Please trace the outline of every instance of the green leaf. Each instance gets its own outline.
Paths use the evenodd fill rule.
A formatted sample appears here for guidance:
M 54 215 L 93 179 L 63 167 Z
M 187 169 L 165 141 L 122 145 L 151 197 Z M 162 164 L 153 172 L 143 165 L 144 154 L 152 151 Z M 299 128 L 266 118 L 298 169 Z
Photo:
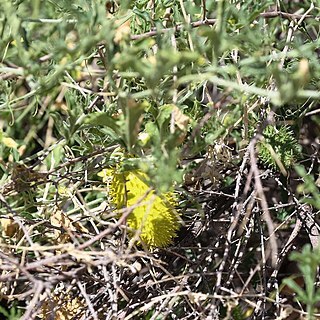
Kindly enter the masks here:
M 116 119 L 111 116 L 106 112 L 97 112 L 90 114 L 85 117 L 83 123 L 88 124 L 95 126 L 102 126 L 112 130 L 115 134 L 119 134 L 121 133 L 121 129 L 119 125 L 119 120 Z
M 124 113 L 125 119 L 125 141 L 128 149 L 130 152 L 132 148 L 136 141 L 142 122 L 145 109 L 149 106 L 148 102 L 145 101 L 138 103 L 133 100 L 128 100 L 126 104 L 122 108 Z
M 299 301 L 306 302 L 308 301 L 308 296 L 307 296 L 305 291 L 291 278 L 287 278 L 283 280 L 282 283 L 286 285 L 292 289 L 297 293 Z

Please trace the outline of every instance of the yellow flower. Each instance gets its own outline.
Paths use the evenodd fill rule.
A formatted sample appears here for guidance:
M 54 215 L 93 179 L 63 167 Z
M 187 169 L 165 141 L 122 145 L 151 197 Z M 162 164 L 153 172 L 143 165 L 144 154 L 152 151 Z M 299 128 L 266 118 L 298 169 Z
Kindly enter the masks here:
M 102 177 L 104 182 L 109 182 L 109 193 L 112 202 L 118 210 L 126 207 L 133 208 L 127 219 L 127 224 L 131 230 L 131 236 L 138 232 L 141 240 L 150 247 L 164 247 L 170 244 L 175 236 L 179 226 L 178 214 L 174 208 L 175 202 L 172 192 L 161 195 L 157 195 L 153 189 L 148 185 L 148 175 L 139 170 L 129 171 L 123 172 L 119 172 L 115 169 L 105 169 L 97 175 Z

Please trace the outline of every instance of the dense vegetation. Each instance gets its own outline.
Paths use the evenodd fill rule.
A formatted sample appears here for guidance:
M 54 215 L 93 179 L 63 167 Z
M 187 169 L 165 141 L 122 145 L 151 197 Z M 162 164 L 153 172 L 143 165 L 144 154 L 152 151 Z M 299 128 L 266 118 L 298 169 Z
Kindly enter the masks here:
M 1 0 L 0 5 L 0 178 L 0 313 L 7 319 L 312 319 L 320 317 L 320 292 L 317 271 L 320 264 L 318 215 L 320 208 L 319 183 L 320 91 L 320 1 L 258 0 L 124 0 L 118 1 L 94 0 L 26 0 Z

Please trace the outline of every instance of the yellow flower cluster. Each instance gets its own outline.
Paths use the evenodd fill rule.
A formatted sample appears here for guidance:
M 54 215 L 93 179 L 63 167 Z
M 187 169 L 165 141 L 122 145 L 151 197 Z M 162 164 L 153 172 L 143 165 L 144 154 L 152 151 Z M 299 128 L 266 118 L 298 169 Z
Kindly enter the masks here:
M 164 247 L 170 244 L 175 236 L 179 226 L 179 219 L 176 210 L 174 209 L 175 201 L 172 193 L 167 193 L 163 195 L 157 195 L 153 189 L 148 185 L 148 175 L 139 170 L 120 172 L 115 169 L 105 169 L 98 174 L 102 178 L 104 182 L 109 182 L 109 191 L 111 200 L 117 209 L 128 208 L 132 210 L 127 219 L 127 225 L 129 226 L 131 235 L 139 234 L 140 240 L 150 247 Z

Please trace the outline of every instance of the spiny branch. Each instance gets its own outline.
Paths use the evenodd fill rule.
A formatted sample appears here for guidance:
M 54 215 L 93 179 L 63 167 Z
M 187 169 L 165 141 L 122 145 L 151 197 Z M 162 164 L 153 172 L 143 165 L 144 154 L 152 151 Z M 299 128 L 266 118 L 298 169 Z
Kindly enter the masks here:
M 144 33 L 136 35 L 132 35 L 131 38 L 131 40 L 139 40 L 154 36 L 158 34 L 166 33 L 174 30 L 175 31 L 177 32 L 182 30 L 185 26 L 183 25 L 178 25 L 172 28 L 166 28 L 158 30 L 154 30 Z M 190 24 L 191 28 L 195 28 L 204 25 L 213 25 L 216 23 L 217 19 L 208 19 L 204 21 L 203 20 L 194 22 Z
M 319 20 L 319 18 L 312 15 L 293 14 L 280 11 L 271 11 L 273 12 L 268 12 L 260 13 L 260 17 L 267 19 L 279 17 L 286 19 L 292 20 L 295 19 L 301 19 L 302 17 L 307 18 L 312 18 L 316 20 Z M 168 32 L 173 31 L 177 32 L 182 30 L 185 26 L 181 24 L 176 26 L 172 28 L 166 28 L 158 30 L 152 30 L 148 32 L 135 35 L 131 35 L 131 40 L 139 40 L 154 36 L 159 34 L 163 34 Z M 190 27 L 193 28 L 199 27 L 203 25 L 214 25 L 217 21 L 217 19 L 202 19 L 202 20 L 190 23 Z

